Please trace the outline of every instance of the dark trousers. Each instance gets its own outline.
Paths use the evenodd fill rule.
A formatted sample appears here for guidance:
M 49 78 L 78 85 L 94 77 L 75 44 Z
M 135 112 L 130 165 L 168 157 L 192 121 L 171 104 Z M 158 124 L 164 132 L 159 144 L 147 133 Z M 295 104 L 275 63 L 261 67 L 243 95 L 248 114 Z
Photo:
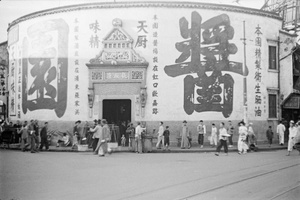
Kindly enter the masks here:
M 268 138 L 268 141 L 271 146 L 272 143 L 272 138 Z
M 219 143 L 216 150 L 219 154 L 222 147 L 223 145 L 224 147 L 224 152 L 227 153 L 228 153 L 227 141 L 225 140 L 219 140 Z
M 35 152 L 36 150 L 36 141 L 35 137 L 37 137 L 33 134 L 28 137 L 30 141 L 30 145 L 31 147 L 30 148 L 31 152 Z
M 95 151 L 96 150 L 99 139 L 100 138 L 94 138 L 92 145 L 93 151 Z
M 88 147 L 91 147 L 93 142 L 92 135 L 93 137 L 93 133 L 89 132 L 87 132 L 87 135 L 86 135 Z
M 198 134 L 198 143 L 201 145 L 203 145 L 204 139 L 204 134 Z
M 47 137 L 41 137 L 41 144 L 39 148 L 41 151 L 45 145 L 46 150 L 50 149 L 49 148 L 49 146 L 48 142 Z
M 233 134 L 230 134 L 230 137 L 228 137 L 229 143 L 229 145 L 233 145 L 233 141 L 232 137 L 233 139 Z

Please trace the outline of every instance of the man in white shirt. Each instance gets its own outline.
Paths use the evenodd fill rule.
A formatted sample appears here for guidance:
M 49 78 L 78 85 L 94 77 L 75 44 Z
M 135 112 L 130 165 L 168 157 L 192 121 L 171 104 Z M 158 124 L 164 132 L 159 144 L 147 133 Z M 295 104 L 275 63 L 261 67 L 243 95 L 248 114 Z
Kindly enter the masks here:
M 292 151 L 295 144 L 295 138 L 297 135 L 297 131 L 298 131 L 293 120 L 291 120 L 290 123 L 289 134 L 288 147 L 288 151 L 287 156 L 290 156 L 290 152 Z
M 284 144 L 284 133 L 286 129 L 284 125 L 283 126 L 282 121 L 280 121 L 280 122 L 277 126 L 277 133 L 279 137 L 279 144 L 282 145 Z
M 197 125 L 198 139 L 198 143 L 200 144 L 200 148 L 203 148 L 204 138 L 205 133 L 206 135 L 206 127 L 203 123 L 203 120 L 200 120 L 198 127 Z
M 97 121 L 99 122 L 95 121 L 95 125 L 97 125 L 93 128 L 90 128 L 90 132 L 94 133 L 93 134 L 93 141 L 92 146 L 94 154 L 97 155 L 97 151 L 95 151 L 97 147 L 99 140 L 100 136 L 102 135 L 102 131 L 101 120 Z
M 163 122 L 160 122 L 159 126 L 158 135 L 157 139 L 158 139 L 156 146 L 156 147 L 158 150 L 160 146 L 160 142 L 162 142 L 162 146 L 164 146 L 164 136 L 163 135 L 164 131 Z
M 135 129 L 135 152 L 138 153 L 142 153 L 142 133 L 145 129 L 146 131 L 146 128 L 142 128 L 139 121 L 138 123 L 137 121 L 137 127 Z

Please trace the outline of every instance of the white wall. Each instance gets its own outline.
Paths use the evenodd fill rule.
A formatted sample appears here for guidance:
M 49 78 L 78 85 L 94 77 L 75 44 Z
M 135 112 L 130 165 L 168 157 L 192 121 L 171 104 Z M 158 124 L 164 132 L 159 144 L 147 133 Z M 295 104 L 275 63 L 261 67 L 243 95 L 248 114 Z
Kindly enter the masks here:
M 17 69 L 22 69 L 21 59 L 28 55 L 41 57 L 40 53 L 46 49 L 50 50 L 52 47 L 58 51 L 58 47 L 67 46 L 68 69 L 67 104 L 64 114 L 60 118 L 52 109 L 27 110 L 26 114 L 23 113 L 22 97 L 18 99 L 18 94 L 24 94 L 22 90 L 14 95 L 20 107 L 16 106 L 16 115 L 11 117 L 17 120 L 19 110 L 21 119 L 37 118 L 42 120 L 53 119 L 51 120 L 73 121 L 79 119 L 88 120 L 88 102 L 87 98 L 88 88 L 88 70 L 86 63 L 100 53 L 103 47 L 101 41 L 112 29 L 112 20 L 119 17 L 123 23 L 123 28 L 133 39 L 135 44 L 139 36 L 145 35 L 147 39 L 146 48 L 134 46 L 134 50 L 149 62 L 147 74 L 147 87 L 148 97 L 144 121 L 180 121 L 184 119 L 194 121 L 201 119 L 212 120 L 238 120 L 243 118 L 243 75 L 231 72 L 221 72 L 231 75 L 234 81 L 233 102 L 233 109 L 231 115 L 227 118 L 220 112 L 209 111 L 205 112 L 194 112 L 189 116 L 183 109 L 184 78 L 187 76 L 169 77 L 164 70 L 165 66 L 175 64 L 175 60 L 182 54 L 175 48 L 175 44 L 186 40 L 180 34 L 179 22 L 180 18 L 185 17 L 191 27 L 191 14 L 194 10 L 202 16 L 202 23 L 213 17 L 223 14 L 227 14 L 234 29 L 234 38 L 228 41 L 237 45 L 237 53 L 229 56 L 230 61 L 243 63 L 244 54 L 243 47 L 243 20 L 246 25 L 246 47 L 247 65 L 249 72 L 247 77 L 248 103 L 249 119 L 254 120 L 263 120 L 267 118 L 267 111 L 262 109 L 262 116 L 255 116 L 255 56 L 255 36 L 256 27 L 260 25 L 262 45 L 261 50 L 262 54 L 261 61 L 262 71 L 261 90 L 263 99 L 267 96 L 267 87 L 277 86 L 276 76 L 269 75 L 267 71 L 268 65 L 268 39 L 278 38 L 281 21 L 268 17 L 237 12 L 218 10 L 212 10 L 196 8 L 179 8 L 147 7 L 132 8 L 93 9 L 65 12 L 42 16 L 19 23 L 19 36 L 18 41 L 10 46 L 11 54 L 14 50 L 17 57 Z M 43 36 L 44 25 L 51 26 L 54 20 L 59 20 L 63 23 L 52 31 L 48 31 Z M 91 36 L 99 36 L 100 43 L 98 48 L 92 48 L 89 44 Z M 155 89 L 153 85 L 153 73 L 159 76 L 157 91 L 158 97 L 152 97 L 152 93 Z M 33 66 L 29 63 L 27 90 L 35 79 L 29 74 Z M 98 20 L 100 30 L 96 33 L 90 29 L 90 25 Z M 158 55 L 152 53 L 155 48 L 153 43 L 156 38 L 152 35 L 157 31 Z M 51 61 L 57 69 L 57 54 L 65 55 L 66 51 L 55 54 Z M 29 43 L 28 53 L 24 52 L 23 41 L 26 37 Z M 158 114 L 153 114 L 153 100 L 157 100 Z M 145 28 L 148 33 L 139 30 L 140 21 L 145 21 Z M 66 38 L 59 45 L 58 34 L 67 34 Z M 75 90 L 76 85 L 75 76 L 79 74 L 79 91 Z M 78 72 L 76 70 L 75 60 L 79 59 Z M 51 83 L 53 85 L 57 84 L 58 80 L 56 77 Z M 153 24 L 158 22 L 158 29 L 153 29 Z M 154 64 L 158 66 L 158 72 L 153 71 Z M 36 98 L 37 93 L 35 92 L 29 99 Z M 156 55 L 159 63 L 152 62 Z M 79 92 L 79 99 L 75 98 L 75 92 Z M 76 106 L 75 100 L 79 101 L 80 107 Z M 37 41 L 42 41 L 44 45 L 39 45 Z M 262 108 L 267 106 L 264 101 Z M 78 32 L 73 31 L 78 27 Z M 200 60 L 205 60 L 202 55 Z M 190 62 L 189 58 L 184 62 Z M 15 82 L 18 87 L 17 80 L 17 76 Z M 75 113 L 79 110 L 79 116 Z M 153 19 L 156 14 L 157 20 Z M 78 43 L 78 50 L 75 48 Z M 32 37 L 28 37 L 31 32 Z M 74 55 L 78 51 L 78 56 Z M 195 73 L 191 76 L 196 77 Z

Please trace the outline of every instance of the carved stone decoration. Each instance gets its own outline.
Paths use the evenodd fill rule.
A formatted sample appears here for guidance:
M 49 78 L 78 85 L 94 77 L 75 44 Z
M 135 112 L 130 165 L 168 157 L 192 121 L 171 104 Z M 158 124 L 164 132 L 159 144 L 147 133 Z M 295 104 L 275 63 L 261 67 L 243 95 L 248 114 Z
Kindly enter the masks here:
M 147 63 L 145 59 L 135 52 L 133 48 L 133 39 L 124 31 L 122 27 L 122 23 L 121 19 L 116 19 L 112 20 L 113 28 L 107 35 L 103 40 L 103 50 L 94 58 L 90 60 L 90 64 L 114 65 L 135 64 L 143 64 Z

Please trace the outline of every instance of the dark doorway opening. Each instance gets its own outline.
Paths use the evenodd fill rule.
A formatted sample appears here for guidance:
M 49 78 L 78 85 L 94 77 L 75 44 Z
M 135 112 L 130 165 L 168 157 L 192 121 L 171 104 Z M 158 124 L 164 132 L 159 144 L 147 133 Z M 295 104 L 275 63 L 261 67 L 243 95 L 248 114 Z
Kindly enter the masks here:
M 121 144 L 122 138 L 122 135 L 124 135 L 126 139 L 125 140 L 125 146 L 128 146 L 129 142 L 129 136 L 126 132 L 126 127 L 127 123 L 131 121 L 131 100 L 125 99 L 118 100 L 120 99 L 116 100 L 103 100 L 103 119 L 106 119 L 110 125 L 111 131 L 111 141 L 113 142 L 117 142 L 120 147 Z
M 119 100 L 103 100 L 103 119 L 106 119 L 110 125 L 111 124 L 113 123 L 118 125 L 122 122 L 126 122 L 126 123 L 131 121 L 131 100 L 127 99 L 123 99 Z

